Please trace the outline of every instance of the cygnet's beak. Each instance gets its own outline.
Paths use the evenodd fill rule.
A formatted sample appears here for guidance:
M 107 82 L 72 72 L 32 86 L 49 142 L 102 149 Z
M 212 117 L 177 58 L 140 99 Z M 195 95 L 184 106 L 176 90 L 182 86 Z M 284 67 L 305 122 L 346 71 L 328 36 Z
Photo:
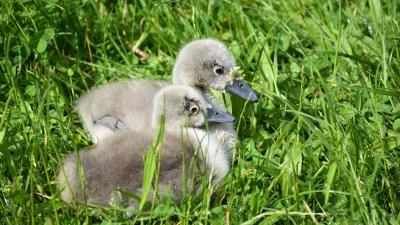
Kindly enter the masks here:
M 234 81 L 226 86 L 225 89 L 227 92 L 238 96 L 244 99 L 248 100 L 252 102 L 256 102 L 258 99 L 257 95 L 256 94 L 252 88 L 246 83 L 242 80 L 234 80 Z
M 214 108 L 207 108 L 207 112 L 206 114 L 208 123 L 210 124 L 215 123 L 232 123 L 236 121 L 235 117 L 228 113 Z

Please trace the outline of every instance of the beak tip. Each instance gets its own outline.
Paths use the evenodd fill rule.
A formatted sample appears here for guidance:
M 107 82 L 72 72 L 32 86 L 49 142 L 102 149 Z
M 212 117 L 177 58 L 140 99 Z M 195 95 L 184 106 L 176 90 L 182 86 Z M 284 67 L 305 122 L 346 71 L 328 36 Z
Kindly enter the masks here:
M 234 123 L 236 120 L 236 118 L 232 115 L 226 112 L 218 110 L 213 110 L 212 108 L 208 108 L 210 109 L 207 109 L 207 119 L 208 123 Z
M 253 93 L 251 94 L 249 100 L 250 98 L 250 101 L 254 102 L 258 102 L 259 98 L 255 93 Z
M 258 97 L 254 90 L 242 80 L 234 80 L 232 84 L 225 87 L 225 90 L 230 93 L 238 96 L 242 98 L 252 102 L 256 102 L 258 101 Z

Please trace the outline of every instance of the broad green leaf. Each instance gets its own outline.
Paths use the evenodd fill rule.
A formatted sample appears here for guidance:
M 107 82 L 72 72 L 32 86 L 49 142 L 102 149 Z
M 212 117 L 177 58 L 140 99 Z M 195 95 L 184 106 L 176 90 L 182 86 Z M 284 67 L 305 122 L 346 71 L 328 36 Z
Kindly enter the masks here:
M 36 51 L 37 49 L 38 53 L 42 53 L 46 50 L 47 46 L 47 41 L 45 39 L 41 38 L 38 43 L 37 46 Z
M 55 34 L 54 31 L 55 30 L 51 28 L 47 28 L 46 30 L 45 28 L 45 31 L 42 37 L 42 39 L 46 40 L 47 41 L 53 38 Z
M 67 74 L 70 76 L 71 76 L 75 73 L 74 72 L 72 69 L 68 68 L 67 70 Z
M 290 65 L 290 71 L 291 71 L 293 75 L 298 75 L 301 71 L 301 67 L 295 62 L 291 62 Z
M 283 51 L 287 51 L 288 47 L 289 49 L 290 42 L 290 38 L 288 34 L 285 33 L 287 32 L 282 32 L 280 36 L 278 42 L 278 47 Z
M 395 131 L 400 132 L 400 119 L 396 119 L 393 123 L 393 128 Z
M 381 103 L 377 103 L 375 106 L 377 111 L 379 112 L 386 113 L 390 113 L 392 110 L 392 106 L 388 104 Z
M 36 94 L 36 87 L 33 85 L 28 85 L 25 91 L 25 93 L 29 95 L 30 96 L 35 96 Z
M 51 218 L 47 217 L 45 219 L 44 225 L 52 225 L 53 223 Z

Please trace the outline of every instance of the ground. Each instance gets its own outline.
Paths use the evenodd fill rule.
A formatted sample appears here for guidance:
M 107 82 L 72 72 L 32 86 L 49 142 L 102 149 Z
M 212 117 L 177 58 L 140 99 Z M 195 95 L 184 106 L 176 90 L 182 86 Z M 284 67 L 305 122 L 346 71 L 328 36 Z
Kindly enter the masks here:
M 141 222 L 147 224 L 310 224 L 400 224 L 400 45 L 399 8 L 397 1 L 360 0 L 356 1 L 317 1 L 311 0 L 289 1 L 260 0 L 238 1 L 125 1 L 81 0 L 47 1 L 3 0 L 0 9 L 0 116 L 0 224 L 104 224 Z M 240 141 L 236 147 L 236 155 L 231 171 L 218 190 L 208 190 L 201 196 L 185 199 L 179 207 L 168 201 L 155 207 L 152 213 L 128 219 L 121 208 L 112 208 L 83 206 L 76 208 L 70 207 L 61 201 L 56 184 L 56 175 L 62 159 L 66 154 L 86 148 L 92 144 L 74 108 L 77 99 L 92 87 L 111 82 L 133 78 L 138 79 L 170 80 L 175 59 L 180 47 L 189 41 L 205 37 L 210 37 L 223 41 L 231 51 L 237 63 L 245 73 L 244 79 L 259 93 L 260 101 L 254 105 L 226 95 L 217 96 L 238 119 L 236 124 Z

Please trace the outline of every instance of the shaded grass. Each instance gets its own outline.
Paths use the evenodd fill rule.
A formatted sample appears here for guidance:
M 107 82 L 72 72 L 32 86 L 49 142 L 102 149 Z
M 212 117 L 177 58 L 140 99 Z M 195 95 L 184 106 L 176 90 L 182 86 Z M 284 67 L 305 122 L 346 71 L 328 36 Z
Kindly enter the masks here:
M 370 223 L 399 224 L 400 172 L 399 164 L 400 126 L 400 69 L 398 6 L 397 1 L 359 1 L 355 3 L 344 1 L 231 1 L 150 2 L 140 1 L 115 3 L 100 1 L 3 1 L 0 12 L 0 110 L 1 114 L 0 125 L 1 160 L 0 169 L 0 221 L 5 224 L 82 223 L 99 223 L 103 220 L 130 223 L 119 210 L 86 208 L 72 209 L 60 201 L 55 179 L 62 157 L 67 153 L 90 145 L 90 141 L 74 109 L 76 99 L 92 87 L 112 81 L 134 78 L 169 80 L 176 54 L 184 43 L 200 37 L 214 37 L 225 42 L 246 74 L 245 78 L 262 97 L 259 103 L 246 105 L 242 100 L 227 96 L 223 98 L 238 120 L 238 133 L 240 137 L 232 170 L 220 189 L 213 194 L 209 205 L 205 200 L 190 197 L 179 207 L 166 203 L 155 208 L 154 214 L 141 218 L 147 223 L 202 223 L 223 224 L 227 219 L 232 224 L 313 223 Z M 142 60 L 131 50 L 133 45 L 150 55 L 148 59 Z

